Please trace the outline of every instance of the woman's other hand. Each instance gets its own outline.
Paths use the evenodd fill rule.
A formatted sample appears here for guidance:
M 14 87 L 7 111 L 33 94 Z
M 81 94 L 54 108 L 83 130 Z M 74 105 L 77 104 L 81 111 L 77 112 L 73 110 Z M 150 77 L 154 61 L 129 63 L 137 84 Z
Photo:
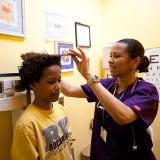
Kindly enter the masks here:
M 72 58 L 76 64 L 78 70 L 81 74 L 87 81 L 90 80 L 92 75 L 91 76 L 89 65 L 89 57 L 86 57 L 86 56 L 83 50 L 79 47 L 77 47 L 80 52 L 78 52 L 72 49 L 69 49 L 70 52 L 66 53 L 72 56 Z M 81 61 L 77 59 L 80 58 L 81 60 Z
M 30 52 L 22 53 L 20 56 L 23 61 L 27 55 L 35 54 L 39 53 L 35 51 L 28 51 Z

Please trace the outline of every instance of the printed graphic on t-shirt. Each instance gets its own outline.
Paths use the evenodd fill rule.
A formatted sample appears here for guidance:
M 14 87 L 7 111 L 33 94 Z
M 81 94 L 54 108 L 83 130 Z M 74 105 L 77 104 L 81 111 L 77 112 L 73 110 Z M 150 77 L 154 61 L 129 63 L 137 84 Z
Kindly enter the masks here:
M 70 141 L 68 130 L 66 126 L 67 122 L 67 117 L 63 117 L 63 118 L 57 121 L 57 123 L 58 125 L 53 124 L 41 130 L 42 136 L 43 136 L 45 140 L 45 144 L 47 144 L 44 146 L 45 154 L 46 152 L 45 160 L 49 159 L 51 156 L 55 156 L 55 155 L 63 150 L 67 145 Z

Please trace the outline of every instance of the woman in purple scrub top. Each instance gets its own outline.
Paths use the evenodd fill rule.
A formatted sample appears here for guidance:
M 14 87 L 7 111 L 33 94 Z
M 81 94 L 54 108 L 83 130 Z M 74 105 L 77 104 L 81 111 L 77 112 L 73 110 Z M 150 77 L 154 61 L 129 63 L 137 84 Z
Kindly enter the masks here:
M 139 41 L 132 39 L 122 39 L 113 45 L 110 54 L 109 64 L 111 75 L 113 77 L 117 77 L 119 78 L 108 78 L 99 80 L 99 78 L 91 73 L 89 69 L 89 61 L 82 49 L 78 47 L 81 54 L 71 49 L 69 53 L 75 62 L 80 73 L 86 80 L 88 83 L 77 87 L 72 86 L 63 80 L 61 82 L 63 94 L 70 97 L 87 98 L 88 102 L 95 102 L 95 106 L 94 123 L 92 135 L 90 159 L 93 160 L 154 160 L 156 159 L 151 149 L 152 145 L 151 137 L 146 130 L 153 122 L 157 114 L 159 97 L 156 87 L 153 84 L 146 82 L 142 79 L 140 80 L 135 77 L 135 71 L 144 72 L 148 72 L 149 60 L 144 54 L 144 49 L 142 45 Z M 77 57 L 82 58 L 80 62 Z

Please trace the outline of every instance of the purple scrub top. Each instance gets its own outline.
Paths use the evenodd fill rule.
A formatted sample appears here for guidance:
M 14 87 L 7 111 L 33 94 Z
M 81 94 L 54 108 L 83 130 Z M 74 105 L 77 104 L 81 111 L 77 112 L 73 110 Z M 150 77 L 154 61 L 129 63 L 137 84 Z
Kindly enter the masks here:
M 156 159 L 151 149 L 153 145 L 152 144 L 151 138 L 146 129 L 151 125 L 154 120 L 157 113 L 158 109 L 159 96 L 156 88 L 153 84 L 146 82 L 143 79 L 138 81 L 131 95 L 131 92 L 134 84 L 130 85 L 127 90 L 121 101 L 127 106 L 134 110 L 138 114 L 140 118 L 139 118 L 133 122 L 134 133 L 135 139 L 138 149 L 133 151 L 133 136 L 132 132 L 131 123 L 121 126 L 110 116 L 106 119 L 105 128 L 107 132 L 107 140 L 108 141 L 104 142 L 100 135 L 101 126 L 103 126 L 103 110 L 100 106 L 102 106 L 97 98 L 91 89 L 86 84 L 81 86 L 86 95 L 89 97 L 88 102 L 96 102 L 95 109 L 94 120 L 94 124 L 92 134 L 91 149 L 90 160 L 145 160 L 154 160 Z M 113 94 L 114 84 L 108 89 L 111 84 L 117 80 L 114 78 L 110 78 L 106 79 L 100 79 L 101 84 Z M 113 95 L 119 99 L 122 93 L 118 94 Z M 108 113 L 105 109 L 105 117 Z M 98 103 L 98 107 L 97 106 Z

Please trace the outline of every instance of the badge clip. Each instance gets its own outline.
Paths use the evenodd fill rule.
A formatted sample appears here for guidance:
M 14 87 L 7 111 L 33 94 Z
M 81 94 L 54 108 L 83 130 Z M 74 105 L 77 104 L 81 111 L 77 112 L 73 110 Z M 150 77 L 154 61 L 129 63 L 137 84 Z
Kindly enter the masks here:
M 134 141 L 133 150 L 137 150 L 138 148 L 135 142 Z

